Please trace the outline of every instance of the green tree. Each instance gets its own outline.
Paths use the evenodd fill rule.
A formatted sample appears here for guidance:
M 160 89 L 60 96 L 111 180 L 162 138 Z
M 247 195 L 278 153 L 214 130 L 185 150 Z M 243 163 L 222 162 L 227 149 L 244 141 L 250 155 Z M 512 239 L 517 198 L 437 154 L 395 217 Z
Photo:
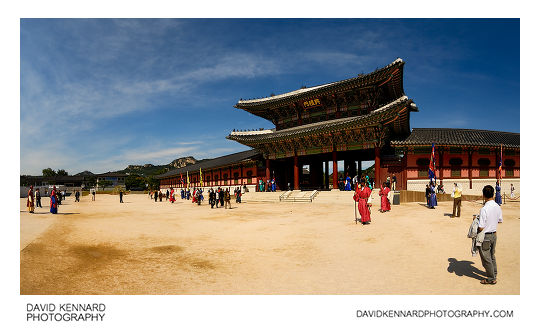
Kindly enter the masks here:
M 160 184 L 158 179 L 154 178 L 154 176 L 150 176 L 146 178 L 146 182 L 151 190 L 154 190 L 159 189 Z
M 102 188 L 103 191 L 106 188 L 104 187 L 111 186 L 113 184 L 112 181 L 106 180 L 101 180 L 98 182 L 98 186 Z
M 145 178 L 140 176 L 136 174 L 129 174 L 125 179 L 126 190 L 134 190 L 136 189 L 145 190 L 146 186 L 146 182 Z
M 44 177 L 52 177 L 56 176 L 56 172 L 52 169 L 51 168 L 47 168 L 42 170 L 42 173 Z
M 63 169 L 59 169 L 56 174 L 58 175 L 56 176 L 68 176 L 68 172 Z

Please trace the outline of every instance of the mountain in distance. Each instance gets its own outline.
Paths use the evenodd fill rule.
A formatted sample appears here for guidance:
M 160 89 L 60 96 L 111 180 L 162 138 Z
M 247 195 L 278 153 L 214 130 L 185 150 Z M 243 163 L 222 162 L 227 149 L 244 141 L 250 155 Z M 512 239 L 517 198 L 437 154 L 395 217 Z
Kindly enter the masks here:
M 125 169 L 113 172 L 115 173 L 136 174 L 136 175 L 147 176 L 155 175 L 164 173 L 170 170 L 184 167 L 188 165 L 194 164 L 200 162 L 192 156 L 178 158 L 165 165 L 155 165 L 151 164 L 137 165 L 129 165 Z
M 74 175 L 75 176 L 91 176 L 95 175 L 95 174 L 87 170 L 86 170 L 82 172 L 80 172 Z

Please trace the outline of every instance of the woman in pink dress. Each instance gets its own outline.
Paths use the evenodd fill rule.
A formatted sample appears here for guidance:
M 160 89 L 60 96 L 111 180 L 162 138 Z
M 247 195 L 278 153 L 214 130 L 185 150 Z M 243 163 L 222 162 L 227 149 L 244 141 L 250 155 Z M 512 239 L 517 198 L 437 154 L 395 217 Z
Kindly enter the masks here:
M 361 216 L 361 223 L 364 225 L 369 224 L 371 220 L 370 216 L 370 212 L 368 208 L 368 200 L 371 193 L 371 189 L 366 186 L 366 181 L 363 177 L 360 182 L 360 186 L 357 186 L 353 199 L 358 202 L 358 209 Z
M 381 197 L 381 212 L 383 212 L 390 211 L 391 207 L 390 208 L 390 203 L 388 197 L 388 195 L 390 191 L 390 184 L 391 183 L 387 182 L 385 184 L 381 186 L 381 190 L 380 190 L 379 194 Z

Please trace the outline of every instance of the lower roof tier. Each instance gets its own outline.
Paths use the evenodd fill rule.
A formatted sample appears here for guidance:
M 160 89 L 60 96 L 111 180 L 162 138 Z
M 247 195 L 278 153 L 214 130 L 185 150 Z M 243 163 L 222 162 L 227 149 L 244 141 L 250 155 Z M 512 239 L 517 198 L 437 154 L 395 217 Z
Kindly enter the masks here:
M 434 144 L 438 146 L 466 146 L 489 147 L 520 148 L 520 134 L 518 133 L 485 130 L 465 129 L 439 128 L 414 128 L 409 136 L 402 140 L 395 140 L 391 142 L 391 146 L 430 146 Z
M 417 108 L 413 101 L 405 96 L 400 98 L 365 115 L 335 119 L 294 127 L 277 131 L 273 129 L 248 132 L 231 132 L 227 138 L 249 146 L 255 146 L 259 144 L 270 143 L 287 140 L 328 133 L 335 131 L 342 131 L 347 129 L 381 125 L 384 124 L 391 124 L 394 133 L 408 135 L 409 131 L 408 121 L 408 115 L 410 111 L 417 111 Z

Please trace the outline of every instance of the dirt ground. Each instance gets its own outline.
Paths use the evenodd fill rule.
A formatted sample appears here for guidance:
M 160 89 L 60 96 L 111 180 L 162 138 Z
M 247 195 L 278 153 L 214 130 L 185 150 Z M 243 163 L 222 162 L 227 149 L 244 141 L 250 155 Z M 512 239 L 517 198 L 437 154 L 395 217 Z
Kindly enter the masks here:
M 520 294 L 520 237 L 519 202 L 503 205 L 504 224 L 499 225 L 497 242 L 498 284 L 490 286 L 480 285 L 484 272 L 479 256 L 471 257 L 471 240 L 466 237 L 471 218 L 482 207 L 479 202 L 464 202 L 461 218 L 450 219 L 451 202 L 441 202 L 434 211 L 417 202 L 393 206 L 390 213 L 377 213 L 378 205 L 374 205 L 371 225 L 354 224 L 353 200 L 346 196 L 334 201 L 307 203 L 233 203 L 233 209 L 211 209 L 208 204 L 200 206 L 181 200 L 174 204 L 150 200 L 147 195 L 127 195 L 121 205 L 116 195 L 98 195 L 95 202 L 87 195 L 77 204 L 71 196 L 60 207 L 58 216 L 50 214 L 47 207 L 38 208 L 35 214 L 26 213 L 25 199 L 21 199 L 21 219 L 20 288 L 22 294 Z M 43 205 L 48 206 L 48 199 L 42 198 Z

